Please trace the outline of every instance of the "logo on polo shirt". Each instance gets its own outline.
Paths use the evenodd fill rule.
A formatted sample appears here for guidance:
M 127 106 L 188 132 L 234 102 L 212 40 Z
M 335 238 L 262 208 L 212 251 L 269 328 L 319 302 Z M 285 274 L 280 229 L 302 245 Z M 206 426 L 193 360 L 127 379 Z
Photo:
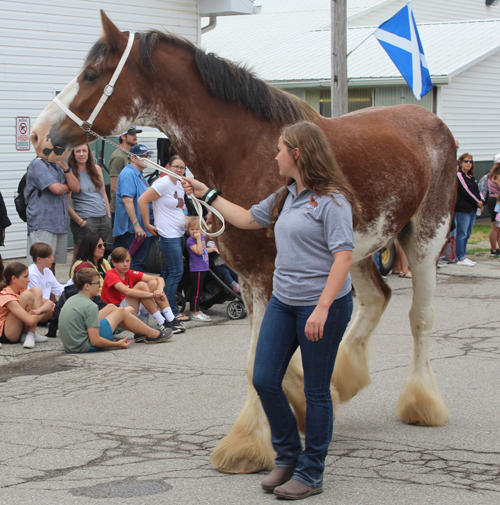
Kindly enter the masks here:
M 307 212 L 314 212 L 318 206 L 318 202 L 316 201 L 315 196 L 318 198 L 322 198 L 315 195 L 314 195 L 310 197 L 310 201 L 306 209 Z

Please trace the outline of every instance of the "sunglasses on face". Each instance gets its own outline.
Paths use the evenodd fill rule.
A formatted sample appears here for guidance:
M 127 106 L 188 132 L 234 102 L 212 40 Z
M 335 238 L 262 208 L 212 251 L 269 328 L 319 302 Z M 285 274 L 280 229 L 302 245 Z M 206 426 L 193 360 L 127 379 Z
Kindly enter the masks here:
M 466 160 L 468 159 L 464 160 L 463 159 L 463 163 L 471 163 L 472 165 L 473 161 L 471 160 Z
M 106 243 L 100 243 L 95 247 L 100 248 L 104 248 L 106 247 Z
M 90 285 L 99 285 L 102 283 L 98 282 L 94 282 L 90 283 Z
M 185 166 L 171 165 L 170 168 L 180 170 L 184 170 L 186 167 Z

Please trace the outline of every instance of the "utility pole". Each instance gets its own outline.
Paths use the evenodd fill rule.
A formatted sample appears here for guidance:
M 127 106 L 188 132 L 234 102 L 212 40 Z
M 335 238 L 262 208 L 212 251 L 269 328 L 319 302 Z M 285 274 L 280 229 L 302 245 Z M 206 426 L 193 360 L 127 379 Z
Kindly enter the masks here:
M 347 31 L 346 27 L 347 21 L 347 0 L 331 0 L 331 46 L 332 50 L 331 79 L 331 101 L 332 117 L 338 117 L 348 112 L 347 55 Z

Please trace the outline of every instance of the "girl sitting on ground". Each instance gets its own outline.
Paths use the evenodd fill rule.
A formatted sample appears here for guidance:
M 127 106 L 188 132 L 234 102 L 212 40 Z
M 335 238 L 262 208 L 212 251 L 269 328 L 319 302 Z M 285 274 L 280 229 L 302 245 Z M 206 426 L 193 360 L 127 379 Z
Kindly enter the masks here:
M 5 269 L 1 257 L 0 259 L 0 343 L 13 344 L 19 342 L 24 342 L 24 348 L 35 348 L 35 343 L 46 342 L 48 338 L 35 333 L 37 323 L 42 320 L 45 314 L 53 309 L 54 305 L 52 301 L 43 298 L 41 289 L 37 287 L 28 289 L 29 279 L 28 267 L 22 263 L 16 262 L 10 263 Z
M 75 274 L 74 283 L 79 291 L 64 304 L 59 317 L 59 332 L 65 351 L 71 353 L 93 352 L 112 347 L 127 348 L 132 341 L 128 339 L 115 340 L 113 333 L 117 325 L 136 334 L 144 334 L 146 343 L 159 343 L 170 339 L 173 333 L 168 329 L 155 330 L 150 328 L 123 307 L 117 307 L 113 305 L 108 305 L 99 311 L 97 306 L 91 299 L 97 295 L 100 286 L 99 275 L 93 268 L 84 268 Z
M 111 258 L 114 268 L 107 271 L 102 290 L 101 296 L 105 303 L 126 307 L 132 307 L 137 316 L 141 305 L 154 317 L 161 329 L 170 329 L 175 333 L 185 332 L 185 327 L 174 316 L 164 291 L 165 282 L 163 278 L 150 275 L 134 270 L 130 270 L 131 256 L 127 248 L 119 247 L 113 250 Z

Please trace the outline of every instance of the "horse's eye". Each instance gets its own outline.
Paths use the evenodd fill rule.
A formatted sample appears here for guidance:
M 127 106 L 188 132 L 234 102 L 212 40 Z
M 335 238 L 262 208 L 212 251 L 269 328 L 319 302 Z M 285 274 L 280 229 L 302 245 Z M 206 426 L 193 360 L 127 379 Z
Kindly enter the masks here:
M 87 71 L 84 75 L 84 79 L 89 82 L 91 82 L 97 79 L 98 75 L 93 72 Z

